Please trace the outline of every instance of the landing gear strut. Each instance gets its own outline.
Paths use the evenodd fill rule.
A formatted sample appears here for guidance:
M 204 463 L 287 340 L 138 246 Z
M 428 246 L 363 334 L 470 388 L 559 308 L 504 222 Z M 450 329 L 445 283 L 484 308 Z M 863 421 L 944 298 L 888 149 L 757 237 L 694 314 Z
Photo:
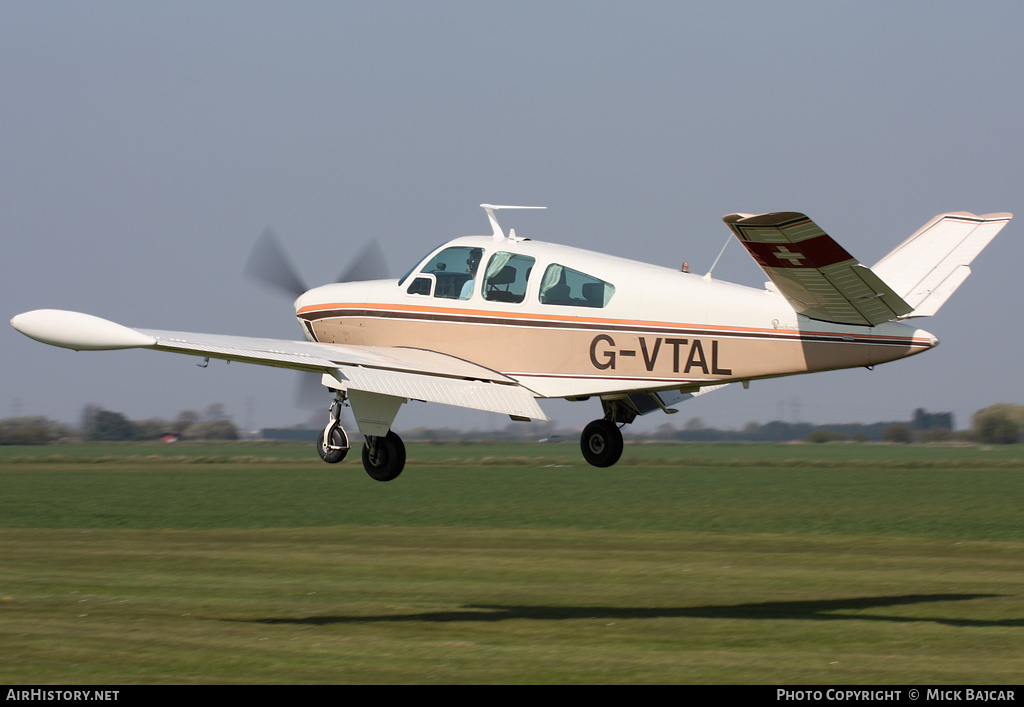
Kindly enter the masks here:
M 385 436 L 366 435 L 362 453 L 362 459 L 365 470 L 371 478 L 380 481 L 389 481 L 399 476 L 404 468 L 406 453 L 404 443 L 396 433 L 389 430 Z M 346 401 L 346 394 L 339 390 L 329 409 L 330 415 L 328 424 L 318 437 L 317 450 L 322 460 L 328 463 L 338 463 L 345 458 L 350 448 L 348 436 L 340 423 L 342 409 Z
M 339 423 L 344 398 L 339 394 L 333 402 L 330 408 L 330 417 L 329 422 L 323 431 L 318 435 L 317 446 L 318 452 L 322 460 L 328 463 L 338 463 L 344 459 L 350 448 L 347 434 Z

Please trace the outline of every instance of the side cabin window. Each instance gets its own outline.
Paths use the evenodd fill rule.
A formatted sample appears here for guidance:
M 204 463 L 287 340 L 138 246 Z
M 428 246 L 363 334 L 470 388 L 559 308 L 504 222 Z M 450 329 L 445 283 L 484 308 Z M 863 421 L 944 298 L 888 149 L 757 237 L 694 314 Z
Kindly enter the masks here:
M 485 273 L 482 292 L 485 299 L 491 301 L 510 303 L 520 303 L 524 301 L 526 294 L 527 283 L 535 261 L 533 257 L 503 252 L 497 252 L 490 258 Z
M 433 276 L 433 297 L 468 300 L 474 291 L 477 273 L 483 254 L 483 248 L 458 246 L 444 249 L 432 258 L 420 271 L 407 291 L 410 294 L 430 294 L 430 280 Z
M 429 276 L 417 276 L 407 289 L 407 294 L 414 295 L 429 296 L 432 294 L 434 279 Z
M 607 306 L 615 291 L 614 285 L 597 278 L 558 264 L 552 264 L 546 269 L 541 283 L 539 296 L 541 304 L 601 308 Z

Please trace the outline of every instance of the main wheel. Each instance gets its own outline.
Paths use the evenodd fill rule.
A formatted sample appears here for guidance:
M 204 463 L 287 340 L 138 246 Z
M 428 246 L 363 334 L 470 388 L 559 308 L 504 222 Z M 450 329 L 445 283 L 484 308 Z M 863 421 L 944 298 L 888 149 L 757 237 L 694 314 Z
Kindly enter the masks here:
M 604 419 L 600 419 L 587 424 L 581 436 L 581 450 L 586 461 L 590 464 L 597 467 L 608 467 L 614 465 L 619 459 L 622 453 L 624 444 L 621 432 L 613 422 Z
M 362 451 L 362 457 L 364 468 L 370 477 L 379 481 L 390 481 L 400 475 L 404 467 L 406 456 L 404 444 L 400 437 L 393 431 L 389 431 L 385 437 L 368 437 Z
M 335 426 L 331 428 L 330 438 L 331 448 L 325 447 L 325 436 L 323 431 L 320 432 L 317 441 L 317 450 L 322 460 L 328 463 L 337 463 L 343 460 L 348 452 L 349 444 L 346 433 L 340 426 Z

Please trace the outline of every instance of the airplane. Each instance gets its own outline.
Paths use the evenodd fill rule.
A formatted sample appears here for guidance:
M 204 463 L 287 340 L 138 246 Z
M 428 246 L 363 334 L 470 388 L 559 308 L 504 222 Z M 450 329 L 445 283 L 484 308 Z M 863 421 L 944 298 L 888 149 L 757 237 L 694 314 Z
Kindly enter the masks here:
M 621 427 L 643 416 L 731 383 L 830 370 L 873 366 L 930 350 L 939 340 L 907 320 L 933 315 L 970 273 L 970 263 L 1010 220 L 1013 214 L 944 213 L 933 218 L 870 269 L 861 264 L 809 218 L 797 212 L 727 215 L 722 220 L 769 277 L 763 289 L 728 283 L 688 272 L 521 237 L 502 230 L 495 213 L 501 209 L 544 208 L 483 204 L 492 234 L 459 238 L 436 247 L 399 278 L 340 282 L 307 290 L 291 275 L 263 277 L 297 293 L 293 309 L 306 340 L 294 341 L 131 328 L 92 315 L 60 310 L 33 310 L 10 320 L 17 331 L 46 344 L 78 350 L 144 348 L 318 373 L 333 397 L 316 449 L 326 463 L 340 463 L 352 446 L 340 420 L 343 407 L 350 407 L 363 442 L 362 463 L 371 478 L 384 482 L 400 476 L 407 458 L 403 441 L 391 428 L 401 406 L 412 399 L 505 414 L 516 420 L 547 420 L 538 399 L 599 400 L 604 414 L 587 425 L 579 439 L 584 460 L 598 468 L 615 465 L 624 449 Z

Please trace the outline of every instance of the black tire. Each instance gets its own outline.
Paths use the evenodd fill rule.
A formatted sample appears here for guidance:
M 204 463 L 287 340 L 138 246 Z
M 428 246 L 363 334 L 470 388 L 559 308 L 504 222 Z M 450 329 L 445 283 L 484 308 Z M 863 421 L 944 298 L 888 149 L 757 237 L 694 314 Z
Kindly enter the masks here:
M 585 428 L 581 436 L 581 450 L 586 461 L 596 467 L 609 467 L 615 464 L 621 456 L 624 445 L 623 439 L 620 429 L 613 423 L 603 418 L 589 423 Z
M 344 430 L 337 426 L 332 428 L 331 433 L 331 442 L 332 446 L 343 447 L 339 449 L 324 450 L 324 432 L 321 431 L 317 440 L 317 449 L 320 456 L 323 461 L 329 463 L 337 463 L 342 461 L 346 456 L 348 452 L 348 440 Z
M 363 444 L 362 456 L 364 468 L 370 477 L 378 481 L 390 481 L 399 476 L 404 468 L 406 453 L 404 443 L 396 433 L 390 430 L 385 437 L 375 437 L 375 450 L 371 456 L 369 444 Z

